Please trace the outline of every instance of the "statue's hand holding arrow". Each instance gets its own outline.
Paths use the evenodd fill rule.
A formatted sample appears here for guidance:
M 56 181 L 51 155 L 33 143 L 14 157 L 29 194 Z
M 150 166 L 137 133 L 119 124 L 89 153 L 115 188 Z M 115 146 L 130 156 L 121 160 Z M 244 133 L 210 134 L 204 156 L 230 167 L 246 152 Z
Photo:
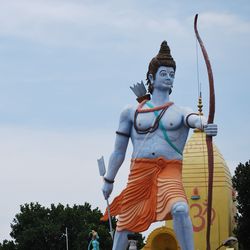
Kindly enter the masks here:
M 98 164 L 98 165 L 100 176 L 102 176 L 104 179 L 105 180 L 104 185 L 102 189 L 105 199 L 107 202 L 107 207 L 109 220 L 110 234 L 113 240 L 114 231 L 113 231 L 111 218 L 109 202 L 108 200 L 109 196 L 113 189 L 113 181 L 107 180 L 104 176 L 106 172 L 105 164 L 103 156 L 101 158 L 97 160 Z
M 105 199 L 108 200 L 109 197 L 112 192 L 113 188 L 113 183 L 110 183 L 106 181 L 104 181 L 104 184 L 102 188 L 102 191 Z

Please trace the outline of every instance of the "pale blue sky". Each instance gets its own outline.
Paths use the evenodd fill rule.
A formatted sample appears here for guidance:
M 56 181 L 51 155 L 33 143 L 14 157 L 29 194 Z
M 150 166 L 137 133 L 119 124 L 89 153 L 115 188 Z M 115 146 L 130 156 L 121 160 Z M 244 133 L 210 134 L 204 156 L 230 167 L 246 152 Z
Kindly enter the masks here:
M 9 224 L 23 202 L 37 201 L 47 205 L 53 202 L 80 203 L 87 201 L 103 209 L 105 204 L 100 193 L 101 181 L 97 176 L 96 158 L 103 154 L 106 160 L 111 152 L 120 111 L 126 104 L 137 104 L 129 86 L 138 81 L 144 80 L 149 60 L 157 54 L 161 42 L 167 39 L 177 66 L 176 78 L 171 98 L 177 105 L 188 106 L 196 110 L 197 100 L 197 82 L 195 40 L 193 29 L 194 14 L 199 13 L 199 30 L 209 54 L 214 73 L 216 94 L 216 109 L 215 120 L 219 127 L 219 133 L 215 141 L 224 156 L 232 172 L 239 161 L 246 162 L 249 158 L 249 125 L 250 121 L 249 110 L 250 105 L 249 92 L 250 76 L 249 72 L 250 30 L 250 5 L 248 0 L 200 1 L 137 1 L 129 0 L 125 1 L 29 0 L 18 0 L 6 1 L 0 0 L 0 160 L 1 174 L 0 181 L 2 204 L 0 210 L 0 240 L 7 238 L 10 231 Z M 207 114 L 208 100 L 207 75 L 200 55 L 200 75 L 204 100 L 204 110 Z M 125 165 L 117 177 L 120 182 L 116 187 L 115 194 L 125 185 L 129 158 L 129 153 Z

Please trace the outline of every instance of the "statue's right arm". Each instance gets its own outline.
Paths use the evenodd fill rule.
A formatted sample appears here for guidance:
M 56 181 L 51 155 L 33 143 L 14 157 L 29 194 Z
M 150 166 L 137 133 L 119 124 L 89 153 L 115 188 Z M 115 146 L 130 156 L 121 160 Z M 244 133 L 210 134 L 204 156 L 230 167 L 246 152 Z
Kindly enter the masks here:
M 102 189 L 105 199 L 107 199 L 111 193 L 113 189 L 113 183 L 116 175 L 125 158 L 127 148 L 132 127 L 132 121 L 131 116 L 132 108 L 127 108 L 122 111 L 122 112 L 120 116 L 119 126 L 117 131 L 116 134 L 115 144 L 114 149 L 110 157 L 108 167 L 107 174 L 105 175 L 103 188 Z

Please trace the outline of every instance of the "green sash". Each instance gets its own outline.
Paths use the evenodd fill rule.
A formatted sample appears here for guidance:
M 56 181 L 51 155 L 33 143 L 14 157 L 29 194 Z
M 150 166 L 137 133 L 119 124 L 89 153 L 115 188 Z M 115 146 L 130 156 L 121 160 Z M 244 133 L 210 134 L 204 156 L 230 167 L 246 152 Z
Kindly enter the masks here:
M 181 155 L 182 155 L 182 152 L 172 143 L 167 134 L 167 132 L 162 123 L 160 119 L 159 124 L 159 126 L 163 134 L 166 141 L 175 151 Z M 149 102 L 144 103 L 150 108 L 154 108 L 154 106 Z M 155 116 L 158 117 L 159 113 L 158 115 L 158 111 L 154 111 Z

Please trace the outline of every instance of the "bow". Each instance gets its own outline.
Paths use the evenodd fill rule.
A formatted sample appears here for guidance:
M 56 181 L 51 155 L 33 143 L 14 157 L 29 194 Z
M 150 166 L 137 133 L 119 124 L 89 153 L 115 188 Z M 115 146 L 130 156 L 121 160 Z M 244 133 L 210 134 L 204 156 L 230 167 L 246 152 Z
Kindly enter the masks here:
M 207 216 L 207 225 L 206 238 L 207 250 L 210 250 L 210 234 L 211 222 L 212 200 L 213 179 L 214 165 L 214 160 L 213 151 L 212 136 L 210 136 L 206 135 L 206 139 L 208 158 L 208 174 L 209 172 L 208 179 L 208 195 Z M 209 114 L 207 123 L 213 123 L 214 119 L 215 107 L 215 100 L 214 83 L 212 70 L 209 58 L 206 50 L 198 32 L 197 26 L 198 14 L 195 15 L 194 24 L 194 28 L 195 34 L 200 46 L 206 65 L 208 75 L 209 85 Z

